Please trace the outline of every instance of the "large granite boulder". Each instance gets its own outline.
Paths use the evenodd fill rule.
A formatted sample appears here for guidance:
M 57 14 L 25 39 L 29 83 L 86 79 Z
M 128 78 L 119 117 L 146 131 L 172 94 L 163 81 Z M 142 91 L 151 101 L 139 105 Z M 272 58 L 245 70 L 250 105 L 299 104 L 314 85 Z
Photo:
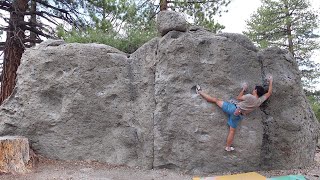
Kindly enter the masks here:
M 277 48 L 271 48 L 259 52 L 244 35 L 227 33 L 216 35 L 200 28 L 194 28 L 184 32 L 174 30 L 167 32 L 164 36 L 151 40 L 132 54 L 128 55 L 114 48 L 105 45 L 91 44 L 67 44 L 60 41 L 48 41 L 26 51 L 23 56 L 18 72 L 17 84 L 12 95 L 1 105 L 0 118 L 0 135 L 23 135 L 30 139 L 31 147 L 38 153 L 47 157 L 65 160 L 89 160 L 147 168 L 167 168 L 192 173 L 235 171 L 250 171 L 266 169 L 284 169 L 304 167 L 312 163 L 319 131 L 319 125 L 303 92 L 296 63 L 288 52 Z M 265 84 L 265 76 L 268 72 L 274 75 L 274 90 L 270 99 L 259 109 L 245 117 L 237 131 L 234 143 L 236 151 L 229 153 L 224 150 L 228 129 L 226 122 L 227 118 L 220 108 L 207 102 L 195 93 L 195 85 L 200 84 L 204 90 L 213 96 L 228 100 L 238 95 L 241 83 L 245 81 L 249 83 L 249 92 L 258 84 Z
M 65 159 L 78 159 L 83 160 L 87 159 L 118 164 L 141 165 L 148 168 L 152 167 L 152 156 L 153 136 L 152 123 L 154 101 L 140 89 L 135 88 L 140 84 L 149 89 L 146 84 L 135 79 L 138 73 L 143 73 L 144 68 L 140 68 L 139 72 L 135 72 L 137 68 L 125 54 L 114 48 L 108 46 L 96 44 L 62 44 L 57 47 L 55 42 L 46 42 L 35 48 L 29 50 L 25 53 L 18 71 L 18 82 L 13 94 L 3 105 L 0 112 L 1 122 L 1 134 L 24 134 L 30 139 L 33 150 L 50 158 Z

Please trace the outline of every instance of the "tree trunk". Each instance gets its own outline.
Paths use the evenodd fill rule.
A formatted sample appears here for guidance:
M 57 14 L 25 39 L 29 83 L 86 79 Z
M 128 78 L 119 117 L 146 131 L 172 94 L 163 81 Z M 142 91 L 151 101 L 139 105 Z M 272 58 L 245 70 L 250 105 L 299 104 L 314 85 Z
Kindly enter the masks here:
M 285 7 L 286 21 L 286 32 L 288 40 L 288 45 L 289 53 L 290 51 L 295 58 L 295 55 L 293 45 L 292 29 L 292 25 L 291 16 L 289 12 L 289 8 L 288 1 L 285 1 L 284 3 Z
M 295 56 L 293 44 L 293 40 L 292 33 L 290 32 L 292 32 L 291 28 L 291 24 L 287 24 L 287 31 L 288 35 L 287 33 L 288 37 L 288 43 L 289 53 L 290 51 L 295 58 Z
M 20 64 L 20 61 L 25 48 L 23 42 L 25 35 L 24 31 L 19 27 L 19 23 L 24 21 L 24 15 L 23 13 L 27 11 L 28 5 L 28 0 L 14 0 L 13 5 L 14 10 L 10 14 L 9 27 L 9 31 L 7 31 L 7 36 L 4 53 L 4 57 L 2 77 L 1 88 L 0 101 L 0 105 L 8 97 L 10 96 L 13 90 L 15 85 L 16 73 L 17 69 Z
M 160 11 L 162 11 L 167 10 L 167 2 L 168 4 L 167 0 L 160 0 Z
M 3 136 L 5 137 L 0 137 L 0 173 L 24 173 L 30 171 L 27 167 L 30 159 L 29 152 L 29 146 L 28 139 L 23 137 L 15 136 Z
M 36 19 L 37 17 L 35 13 L 36 11 L 36 0 L 31 0 L 31 4 L 30 11 L 32 14 L 30 20 L 30 21 L 34 26 L 37 22 Z M 35 33 L 31 31 L 30 34 L 30 40 L 31 38 L 30 46 L 35 46 L 36 44 L 37 37 L 36 33 Z

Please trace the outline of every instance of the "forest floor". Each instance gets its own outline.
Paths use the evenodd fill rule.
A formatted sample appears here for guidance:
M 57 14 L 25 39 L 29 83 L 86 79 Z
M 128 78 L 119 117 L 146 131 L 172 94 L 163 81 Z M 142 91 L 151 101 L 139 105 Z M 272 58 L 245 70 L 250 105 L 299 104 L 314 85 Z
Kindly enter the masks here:
M 38 162 L 36 166 L 29 172 L 25 174 L 4 174 L 0 175 L 0 180 L 191 180 L 195 176 L 190 175 L 162 169 L 163 170 L 144 170 L 137 168 L 128 167 L 124 166 L 114 166 L 95 162 L 73 161 L 62 161 L 52 160 L 40 157 Z M 262 171 L 257 172 L 266 177 L 271 177 L 289 175 L 295 175 L 299 174 L 310 180 L 320 180 L 320 150 L 318 149 L 315 157 L 315 161 L 313 165 L 309 167 L 304 169 L 282 170 Z M 221 175 L 226 175 L 231 173 L 226 173 L 222 174 L 214 174 L 204 175 L 204 177 L 211 177 Z

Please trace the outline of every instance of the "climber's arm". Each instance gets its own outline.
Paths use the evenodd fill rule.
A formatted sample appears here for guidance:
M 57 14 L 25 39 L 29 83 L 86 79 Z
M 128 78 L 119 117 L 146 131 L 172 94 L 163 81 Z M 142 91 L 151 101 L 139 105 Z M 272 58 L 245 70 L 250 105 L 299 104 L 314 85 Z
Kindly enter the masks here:
M 244 99 L 244 93 L 247 89 L 248 85 L 245 81 L 243 84 L 242 82 L 242 89 L 238 96 L 237 95 L 236 99 L 239 100 L 243 101 Z
M 236 98 L 238 100 L 239 100 L 243 101 L 244 99 L 244 93 L 246 89 L 244 87 Z
M 273 84 L 273 80 L 272 76 L 270 76 L 268 77 L 269 85 L 268 92 L 263 95 L 266 97 L 267 100 L 271 95 L 272 93 Z

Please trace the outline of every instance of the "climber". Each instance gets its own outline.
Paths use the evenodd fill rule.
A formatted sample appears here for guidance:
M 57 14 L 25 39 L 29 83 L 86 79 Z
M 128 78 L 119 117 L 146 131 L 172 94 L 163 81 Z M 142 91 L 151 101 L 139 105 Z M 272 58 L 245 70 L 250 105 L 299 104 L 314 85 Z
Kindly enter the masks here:
M 209 95 L 202 91 L 201 87 L 197 84 L 196 89 L 197 94 L 200 94 L 203 98 L 209 102 L 211 102 L 217 104 L 224 112 L 228 114 L 228 121 L 227 123 L 229 127 L 229 131 L 226 144 L 225 150 L 227 151 L 231 151 L 236 150 L 231 146 L 234 138 L 235 132 L 235 130 L 239 122 L 239 121 L 243 119 L 243 116 L 247 115 L 262 104 L 265 100 L 269 98 L 272 92 L 272 87 L 273 79 L 271 75 L 268 75 L 267 79 L 269 84 L 268 90 L 265 94 L 265 89 L 261 86 L 256 86 L 254 90 L 253 90 L 251 94 L 244 94 L 248 87 L 247 83 L 243 83 L 242 90 L 239 94 L 236 99 L 240 101 L 239 102 L 235 104 L 218 99 L 219 98 L 209 96 Z

